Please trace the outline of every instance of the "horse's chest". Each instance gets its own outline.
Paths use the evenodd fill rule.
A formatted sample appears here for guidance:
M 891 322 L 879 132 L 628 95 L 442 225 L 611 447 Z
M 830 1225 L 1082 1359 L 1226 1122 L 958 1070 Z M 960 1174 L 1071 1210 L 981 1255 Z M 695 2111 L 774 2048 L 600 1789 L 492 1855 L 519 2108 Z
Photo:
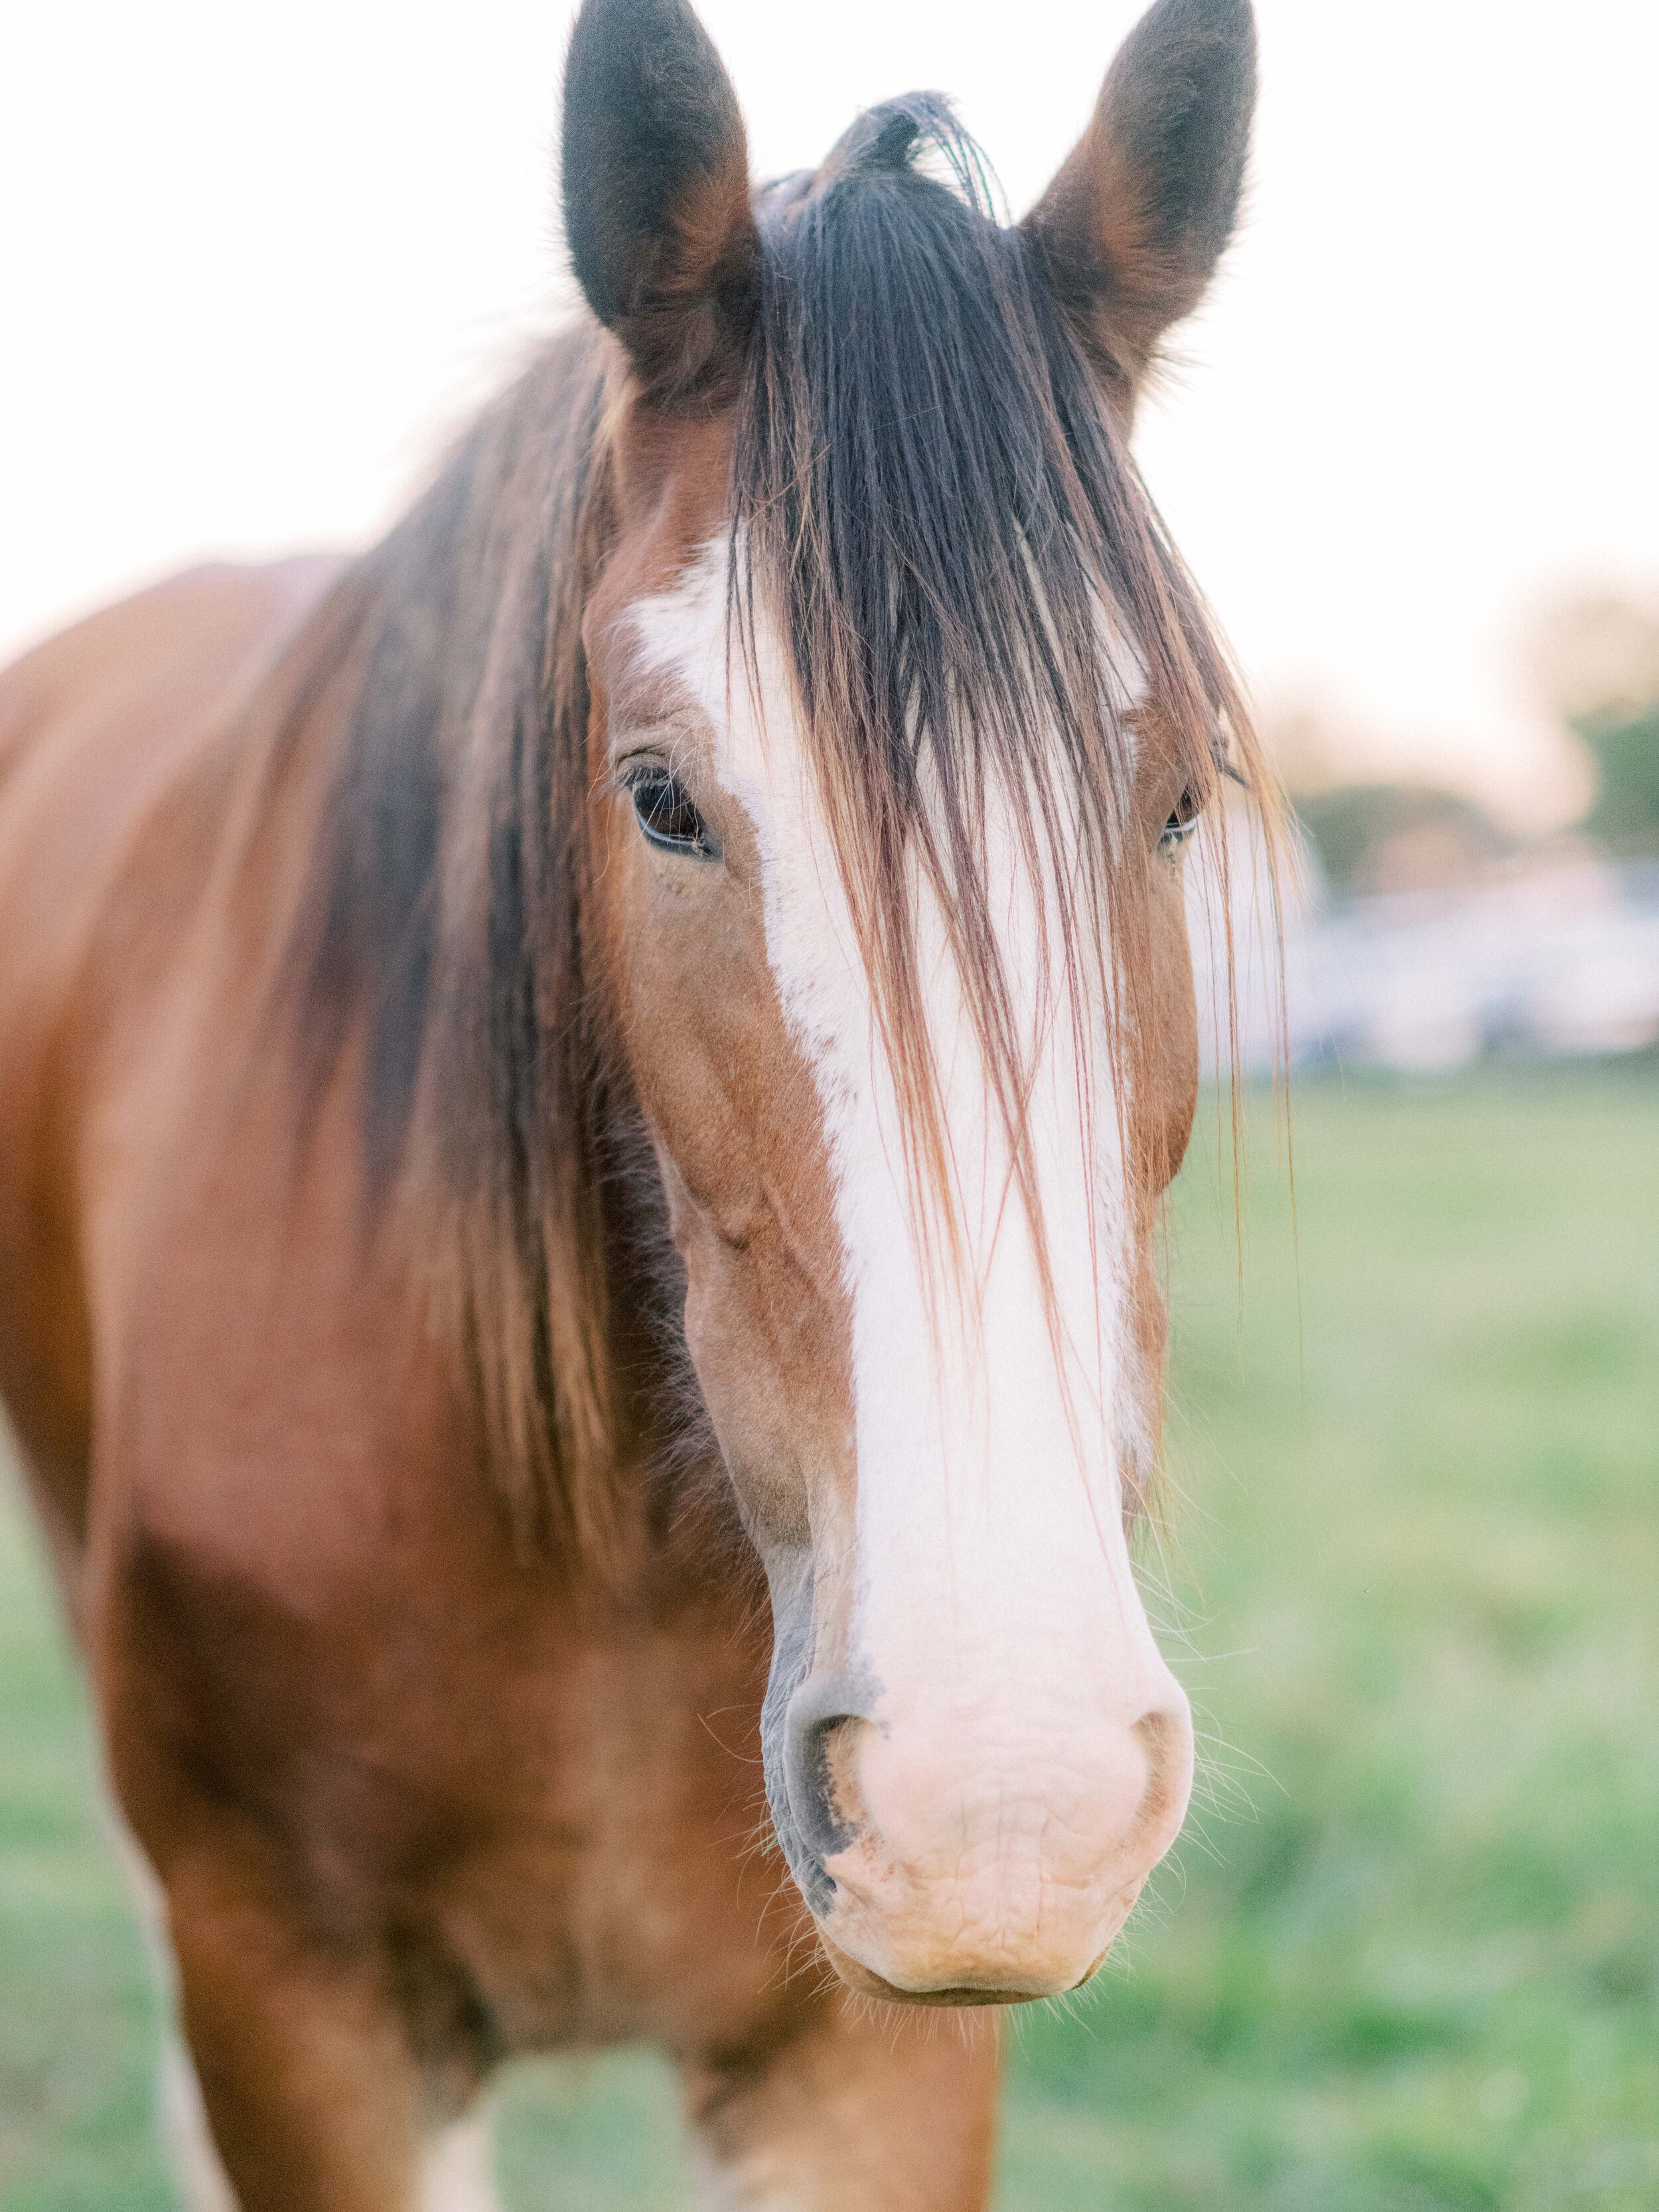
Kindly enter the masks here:
M 444 1884 L 445 1908 L 465 1920 L 472 1971 L 511 2046 L 647 2033 L 687 2047 L 749 2035 L 775 2001 L 781 1960 L 800 1914 L 765 1825 L 757 1721 L 766 1655 L 730 1619 L 693 1617 L 572 1642 L 554 1677 L 527 1686 L 521 1727 L 496 1732 L 496 1756 L 515 1771 L 498 1802 L 494 1832 L 480 1849 L 459 1856 Z M 541 1723 L 539 1759 L 523 1739 Z
M 645 2035 L 684 2049 L 749 2039 L 774 2012 L 800 1907 L 768 1844 L 757 1726 L 769 1649 L 740 1599 L 705 1589 L 633 1607 L 582 1603 L 453 1552 L 442 1565 L 392 1559 L 338 1606 L 307 1618 L 167 1545 L 140 1540 L 125 1581 L 125 1711 L 174 1717 L 167 1741 L 121 1723 L 123 1793 L 163 1856 L 185 1768 L 192 1826 L 204 1814 L 198 1790 L 281 1839 L 286 1887 L 310 1931 L 380 1966 L 428 2063 L 470 2069 L 514 2051 Z

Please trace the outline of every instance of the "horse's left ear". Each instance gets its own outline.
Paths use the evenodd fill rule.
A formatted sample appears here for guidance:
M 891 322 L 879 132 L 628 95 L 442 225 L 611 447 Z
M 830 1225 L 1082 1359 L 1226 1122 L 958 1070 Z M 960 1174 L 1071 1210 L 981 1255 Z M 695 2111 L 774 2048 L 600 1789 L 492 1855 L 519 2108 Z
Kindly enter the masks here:
M 1091 125 L 1025 222 L 1058 293 L 1092 351 L 1113 375 L 1133 385 L 1148 365 L 1162 332 L 1195 308 L 1232 234 L 1243 181 L 1255 93 L 1255 27 L 1250 0 L 1159 0 L 1131 33 L 1109 72 Z
M 714 46 L 685 0 L 585 0 L 573 32 L 564 80 L 561 185 L 566 234 L 576 276 L 595 315 L 623 342 L 648 398 L 661 405 L 710 404 L 728 393 L 740 364 L 757 296 L 760 246 L 751 207 L 745 134 L 733 88 Z

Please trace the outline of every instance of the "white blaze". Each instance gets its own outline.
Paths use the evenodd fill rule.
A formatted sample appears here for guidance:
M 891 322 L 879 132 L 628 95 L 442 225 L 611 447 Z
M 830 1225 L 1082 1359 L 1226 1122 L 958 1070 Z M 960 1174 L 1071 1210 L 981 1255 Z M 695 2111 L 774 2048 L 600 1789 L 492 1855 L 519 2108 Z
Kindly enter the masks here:
M 863 1894 L 923 1899 L 951 1889 L 960 1919 L 1030 1932 L 1034 1915 L 1060 1942 L 1080 1911 L 1113 1934 L 1112 1898 L 1085 1899 L 1115 1839 L 1102 1831 L 1102 1764 L 1123 1769 L 1105 1795 L 1133 1807 L 1146 1781 L 1142 1716 L 1182 1702 L 1155 1646 L 1133 1577 L 1125 1536 L 1117 1440 L 1141 1444 L 1144 1385 L 1133 1329 L 1125 1166 L 1099 1008 L 1080 1057 L 1054 930 L 1042 930 L 1045 890 L 1024 859 L 1005 795 L 988 802 L 986 879 L 1004 904 L 995 918 L 1009 991 L 1036 1062 L 1029 1133 L 1054 1297 L 1045 1302 L 1037 1253 L 936 897 L 917 884 L 917 962 L 956 1174 L 956 1245 L 966 1261 L 961 1283 L 937 1279 L 949 1243 L 908 1167 L 895 1077 L 875 1024 L 872 993 L 784 674 L 763 638 L 758 712 L 737 655 L 728 688 L 724 549 L 701 556 L 677 590 L 638 609 L 641 634 L 655 664 L 674 671 L 714 728 L 718 779 L 745 810 L 763 857 L 767 947 L 781 1002 L 817 1079 L 850 1297 L 857 1483 L 848 1649 L 817 1662 L 854 1670 L 875 1692 L 858 1779 L 876 1838 L 861 1846 L 870 1864 L 833 1867 L 842 1892 L 831 1929 L 891 1979 L 896 1954 L 884 1937 L 856 1938 Z M 927 1966 L 905 1953 L 908 1986 Z

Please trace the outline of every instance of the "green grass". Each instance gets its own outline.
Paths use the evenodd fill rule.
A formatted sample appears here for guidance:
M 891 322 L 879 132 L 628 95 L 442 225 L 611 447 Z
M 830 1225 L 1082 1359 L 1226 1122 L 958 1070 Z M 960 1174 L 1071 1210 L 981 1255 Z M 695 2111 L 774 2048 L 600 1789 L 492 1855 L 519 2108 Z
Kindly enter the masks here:
M 1296 1240 L 1265 1115 L 1254 1124 L 1242 1284 L 1212 1159 L 1192 1163 L 1176 1224 L 1176 1352 L 1171 1456 L 1187 1502 L 1176 1509 L 1176 1593 L 1191 1650 L 1182 1671 L 1212 1735 L 1213 1801 L 1181 1846 L 1158 1905 L 1079 2028 L 1049 2019 L 1024 2030 L 1009 2136 L 1010 2203 L 1362 2212 L 1622 2212 L 1659 2203 L 1659 1085 L 1650 1070 L 1494 1079 L 1443 1091 L 1315 1088 L 1297 1102 Z
M 1082 2016 L 1023 2016 L 1012 2064 L 1001 2207 L 1018 2212 L 1651 2212 L 1659 2185 L 1659 1070 L 1487 1077 L 1447 1089 L 1308 1086 L 1297 1104 L 1297 1236 L 1266 1108 L 1252 1114 L 1242 1268 L 1212 1143 L 1197 1146 L 1174 1216 L 1176 1352 L 1170 1441 L 1175 1504 L 1155 1601 L 1200 1711 L 1212 1756 L 1203 1807 Z M 148 2212 L 169 2202 L 148 2129 L 153 2000 L 93 1800 L 88 1731 L 33 1558 L 11 1522 L 0 1536 L 0 2212 Z M 500 2159 L 510 2205 L 641 2212 L 684 2201 L 667 2082 L 653 2062 L 627 2056 L 574 2074 L 527 2070 L 508 2088 Z

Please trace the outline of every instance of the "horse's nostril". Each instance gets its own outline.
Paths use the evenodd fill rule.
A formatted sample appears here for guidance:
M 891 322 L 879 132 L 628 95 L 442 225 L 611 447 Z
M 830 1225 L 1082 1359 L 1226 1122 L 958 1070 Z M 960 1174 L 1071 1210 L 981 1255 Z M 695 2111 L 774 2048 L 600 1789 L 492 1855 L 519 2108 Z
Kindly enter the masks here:
M 820 1863 L 848 1848 L 862 1823 L 863 1816 L 853 1771 L 852 1751 L 863 1721 L 858 1713 L 847 1711 L 848 1685 L 831 1680 L 805 1683 L 791 1705 L 786 1730 L 787 1783 L 790 1811 L 801 1840 Z
M 1147 1870 L 1165 1853 L 1182 1824 L 1192 1790 L 1194 1769 L 1193 1734 L 1189 1707 L 1177 1692 L 1178 1701 L 1164 1709 L 1150 1711 L 1133 1724 L 1133 1732 L 1143 1747 L 1147 1764 L 1147 1781 L 1136 1816 L 1125 1844 L 1125 1856 L 1143 1858 Z

